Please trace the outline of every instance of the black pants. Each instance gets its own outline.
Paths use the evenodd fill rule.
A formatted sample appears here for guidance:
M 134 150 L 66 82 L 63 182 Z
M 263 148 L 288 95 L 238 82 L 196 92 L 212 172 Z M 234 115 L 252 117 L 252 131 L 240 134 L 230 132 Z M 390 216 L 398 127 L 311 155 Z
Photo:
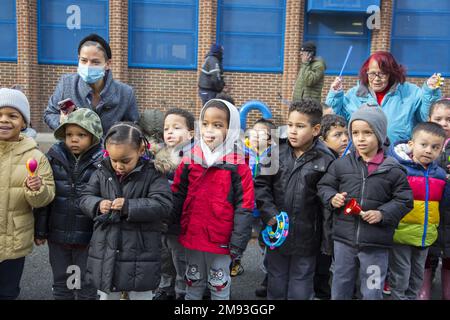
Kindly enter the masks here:
M 53 274 L 53 295 L 56 300 L 74 300 L 76 297 L 80 300 L 97 300 L 97 290 L 89 283 L 85 281 L 85 277 L 88 253 L 88 248 L 69 248 L 62 246 L 64 245 L 49 242 L 49 258 Z M 68 278 L 71 274 L 67 273 L 70 265 L 79 267 L 81 275 L 81 289 L 69 289 L 67 282 Z
M 0 300 L 12 300 L 16 299 L 19 295 L 20 291 L 20 282 L 22 275 L 24 267 L 25 257 L 9 260 L 7 260 L 0 262 Z
M 331 299 L 330 271 L 331 261 L 332 263 L 332 258 L 330 255 L 318 254 L 316 259 L 316 268 L 314 278 L 314 285 L 315 297 L 320 299 L 327 300 Z
M 202 101 L 202 105 L 204 105 L 210 100 L 215 98 L 218 93 L 219 92 L 203 89 L 199 89 L 199 95 Z

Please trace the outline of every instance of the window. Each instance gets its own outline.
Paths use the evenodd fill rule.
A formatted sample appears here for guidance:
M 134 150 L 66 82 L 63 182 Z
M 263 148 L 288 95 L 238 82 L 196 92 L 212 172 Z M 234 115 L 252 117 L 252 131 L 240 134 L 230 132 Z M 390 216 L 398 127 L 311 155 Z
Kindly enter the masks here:
M 108 31 L 109 15 L 108 0 L 38 0 L 38 63 L 76 65 L 78 62 L 78 46 L 80 41 L 86 36 L 92 33 L 98 34 L 108 41 Z
M 399 63 L 403 64 L 407 69 L 408 75 L 417 76 L 429 76 L 435 72 L 439 72 L 446 76 L 450 76 L 450 1 L 432 0 L 425 1 L 405 0 L 395 0 L 394 7 L 392 32 L 391 43 L 391 51 Z
M 129 66 L 134 67 L 159 68 L 172 69 L 196 69 L 197 65 L 198 7 L 198 0 L 147 0 L 143 1 L 133 0 L 129 0 Z
M 285 18 L 285 0 L 218 0 L 217 33 L 218 42 L 224 47 L 224 69 L 228 71 L 279 72 L 283 71 L 284 30 Z
M 305 26 L 304 41 L 312 41 L 316 44 L 317 50 L 316 54 L 324 59 L 327 67 L 326 74 L 339 74 L 350 46 L 354 46 L 344 71 L 343 75 L 353 75 L 358 74 L 359 70 L 363 63 L 370 56 L 370 32 L 366 25 L 366 20 L 368 16 L 365 12 L 358 13 L 346 12 L 330 12 L 313 12 L 305 14 Z
M 16 8 L 14 0 L 2 0 L 1 8 L 0 13 L 0 44 L 1 42 L 0 51 L 0 61 L 17 61 L 17 42 L 16 19 Z

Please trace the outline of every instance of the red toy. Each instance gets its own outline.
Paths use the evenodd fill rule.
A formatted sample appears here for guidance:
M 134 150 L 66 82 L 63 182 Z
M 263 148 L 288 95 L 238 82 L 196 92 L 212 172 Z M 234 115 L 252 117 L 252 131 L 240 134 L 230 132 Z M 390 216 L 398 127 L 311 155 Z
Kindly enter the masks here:
M 364 215 L 365 212 L 363 211 L 362 210 L 358 202 L 353 198 L 347 203 L 347 204 L 344 209 L 344 214 L 347 215 Z
M 38 167 L 38 162 L 33 158 L 29 158 L 26 163 L 26 167 L 31 177 L 33 177 Z

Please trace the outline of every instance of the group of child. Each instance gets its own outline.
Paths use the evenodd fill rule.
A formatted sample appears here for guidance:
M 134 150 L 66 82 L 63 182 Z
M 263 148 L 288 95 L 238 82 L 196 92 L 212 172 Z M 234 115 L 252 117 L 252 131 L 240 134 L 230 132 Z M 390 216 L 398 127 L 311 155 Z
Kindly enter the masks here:
M 144 111 L 140 124 L 119 122 L 103 133 L 100 119 L 95 112 L 84 108 L 73 111 L 53 133 L 58 142 L 43 156 L 33 139 L 20 135 L 31 119 L 28 101 L 21 91 L 12 89 L 0 89 L 0 145 L 2 197 L 0 228 L 0 299 L 16 299 L 25 257 L 32 250 L 33 224 L 35 245 L 48 243 L 50 263 L 53 271 L 53 294 L 55 299 L 97 299 L 98 292 L 101 299 L 162 299 L 201 300 L 209 293 L 213 300 L 230 298 L 231 277 L 249 242 L 255 217 L 264 225 L 275 226 L 279 212 L 286 212 L 289 219 L 289 234 L 281 247 L 266 248 L 264 262 L 267 278 L 263 285 L 268 299 L 312 299 L 318 296 L 318 291 L 331 289 L 331 299 L 352 299 L 359 279 L 359 290 L 363 299 L 382 299 L 382 290 L 388 270 L 393 298 L 416 299 L 431 276 L 430 261 L 442 254 L 442 277 L 443 299 L 450 299 L 449 229 L 450 225 L 449 149 L 450 127 L 450 101 L 445 99 L 435 102 L 430 110 L 430 121 L 416 125 L 411 140 L 390 144 L 387 138 L 387 119 L 380 107 L 364 105 L 353 114 L 347 126 L 346 121 L 337 115 L 323 115 L 322 106 L 311 99 L 292 103 L 288 111 L 287 137 L 280 137 L 274 123 L 263 118 L 254 124 L 244 145 L 240 129 L 239 111 L 227 97 L 209 100 L 201 109 L 198 128 L 194 128 L 194 116 L 186 110 L 174 108 L 159 116 L 152 114 L 149 121 L 160 118 L 163 135 L 158 137 L 146 128 Z M 74 265 L 80 267 L 81 280 L 69 288 L 67 268 Z M 361 213 L 352 215 L 343 208 L 354 198 L 361 208 Z M 36 174 L 26 173 L 26 161 L 34 157 L 39 163 Z

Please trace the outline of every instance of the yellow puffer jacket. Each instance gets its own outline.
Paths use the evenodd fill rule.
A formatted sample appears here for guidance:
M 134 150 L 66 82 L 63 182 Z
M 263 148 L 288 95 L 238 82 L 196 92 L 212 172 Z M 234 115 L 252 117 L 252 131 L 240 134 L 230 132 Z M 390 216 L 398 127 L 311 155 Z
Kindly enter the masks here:
M 52 171 L 49 162 L 43 153 L 37 149 L 37 143 L 31 138 L 20 136 L 19 141 L 15 142 L 0 141 L 0 261 L 20 258 L 27 255 L 32 251 L 34 234 L 34 220 L 32 209 L 48 205 L 53 199 L 55 195 L 55 188 Z M 28 174 L 26 167 L 26 163 L 29 158 L 35 158 L 38 162 L 37 174 L 42 178 L 42 185 L 39 191 L 32 191 L 27 188 L 25 181 Z

